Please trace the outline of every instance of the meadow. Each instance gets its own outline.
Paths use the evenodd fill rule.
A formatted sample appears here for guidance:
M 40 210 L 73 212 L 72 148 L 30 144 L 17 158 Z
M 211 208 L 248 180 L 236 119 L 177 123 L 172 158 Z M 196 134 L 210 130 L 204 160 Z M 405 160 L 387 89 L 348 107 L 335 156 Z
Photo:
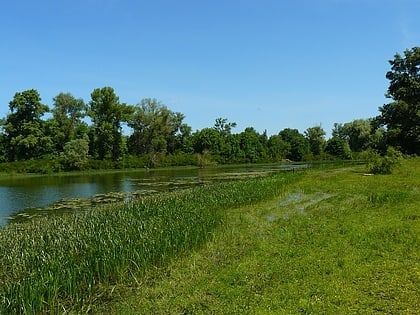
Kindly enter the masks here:
M 420 290 L 419 212 L 420 206 L 420 159 L 404 160 L 394 174 L 366 176 L 364 166 L 316 168 L 212 185 L 146 197 L 126 203 L 117 203 L 74 214 L 37 219 L 26 223 L 10 225 L 0 231 L 0 314 L 78 313 L 111 314 L 410 314 L 418 314 Z

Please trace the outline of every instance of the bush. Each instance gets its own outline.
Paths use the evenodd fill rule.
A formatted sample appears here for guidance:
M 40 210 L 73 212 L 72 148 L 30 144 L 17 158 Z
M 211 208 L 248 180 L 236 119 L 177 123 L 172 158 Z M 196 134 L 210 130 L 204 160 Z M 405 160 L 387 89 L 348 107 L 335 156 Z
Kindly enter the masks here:
M 77 139 L 67 142 L 64 148 L 64 152 L 62 154 L 62 158 L 63 158 L 66 170 L 81 170 L 85 168 L 87 164 L 88 160 L 89 146 L 89 142 L 87 138 L 82 139 Z
M 0 172 L 9 173 L 9 174 L 18 173 L 26 173 L 49 174 L 61 171 L 61 165 L 62 161 L 61 161 L 60 157 L 52 155 L 46 155 L 41 158 L 37 159 L 33 159 L 21 161 L 17 161 L 0 163 Z
M 366 151 L 367 167 L 367 172 L 375 174 L 391 174 L 395 167 L 398 166 L 402 158 L 402 153 L 392 147 L 388 147 L 386 154 L 382 156 L 377 152 L 372 150 Z

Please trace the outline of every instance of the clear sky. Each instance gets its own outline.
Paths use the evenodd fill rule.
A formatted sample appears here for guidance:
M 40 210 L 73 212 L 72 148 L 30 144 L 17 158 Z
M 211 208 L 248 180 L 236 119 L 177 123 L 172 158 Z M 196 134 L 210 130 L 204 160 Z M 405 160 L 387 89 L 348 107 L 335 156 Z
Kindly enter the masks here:
M 0 2 L 0 117 L 5 117 L 9 111 L 9 104 L 15 93 L 34 88 L 41 94 L 43 103 L 52 106 L 52 98 L 61 92 L 68 92 L 88 102 L 94 88 L 112 86 L 122 102 L 136 105 L 143 98 L 156 98 L 173 111 L 182 112 L 186 117 L 185 122 L 195 130 L 213 126 L 215 118 L 221 117 L 237 123 L 236 133 L 252 125 L 258 132 L 267 131 L 270 136 L 285 128 L 297 128 L 301 133 L 307 128 L 320 124 L 329 134 L 335 122 L 344 123 L 354 119 L 374 117 L 378 114 L 378 107 L 390 101 L 384 97 L 388 84 L 385 75 L 390 67 L 388 61 L 396 54 L 420 44 L 420 0 L 37 0 L 15 0 Z

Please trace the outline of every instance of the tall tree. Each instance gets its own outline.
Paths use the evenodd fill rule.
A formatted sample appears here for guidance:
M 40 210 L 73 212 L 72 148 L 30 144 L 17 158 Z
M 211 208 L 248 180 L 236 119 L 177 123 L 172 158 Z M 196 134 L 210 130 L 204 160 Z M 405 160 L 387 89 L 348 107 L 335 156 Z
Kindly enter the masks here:
M 295 161 L 299 161 L 303 160 L 304 156 L 309 153 L 309 143 L 305 136 L 299 133 L 300 132 L 296 129 L 287 128 L 280 131 L 279 135 L 282 139 L 284 141 L 290 144 L 290 151 L 287 158 Z
M 334 128 L 332 132 L 333 137 L 337 137 L 347 141 L 350 147 L 353 152 L 360 152 L 367 149 L 372 145 L 375 140 L 374 138 L 376 137 L 374 127 L 373 129 L 372 119 L 357 119 L 350 122 L 342 124 L 334 123 Z
M 4 132 L 5 119 L 1 118 L 0 119 L 0 163 L 3 162 L 7 161 L 7 149 L 6 136 Z
M 160 102 L 155 99 L 146 98 L 134 107 L 134 113 L 128 123 L 128 126 L 132 128 L 133 132 L 129 139 L 129 151 L 135 155 L 147 154 L 172 153 L 184 145 L 188 145 L 187 140 L 191 132 L 191 128 L 183 123 L 184 115 L 178 112 L 173 112 Z
M 271 160 L 276 162 L 280 161 L 288 156 L 290 152 L 291 147 L 290 144 L 284 141 L 281 136 L 277 135 L 272 135 L 268 140 L 267 147 L 268 155 L 271 159 Z
M 110 158 L 113 160 L 118 160 L 122 155 L 123 150 L 122 123 L 128 120 L 132 113 L 132 108 L 125 104 L 120 103 L 119 98 L 115 93 L 113 88 L 110 87 L 96 88 L 91 94 L 91 100 L 89 103 L 89 108 L 88 113 L 91 118 L 93 123 L 91 135 L 91 143 L 93 144 L 91 151 L 95 157 L 101 160 L 106 158 Z
M 77 99 L 69 93 L 61 93 L 53 98 L 54 106 L 52 110 L 53 118 L 57 128 L 57 133 L 58 145 L 62 150 L 66 143 L 77 138 L 83 138 L 83 133 L 86 129 L 86 124 L 82 120 L 86 115 L 87 107 L 82 98 Z
M 321 126 L 315 126 L 313 127 L 307 128 L 305 132 L 304 133 L 309 143 L 309 147 L 311 152 L 314 156 L 318 156 L 322 154 L 325 148 L 326 142 L 325 137 L 326 133 Z
M 326 145 L 325 152 L 333 156 L 337 157 L 341 159 L 351 159 L 351 150 L 347 141 L 341 138 L 334 136 L 328 140 Z
M 220 147 L 220 151 L 219 153 L 220 157 L 219 161 L 223 163 L 231 162 L 236 159 L 238 154 L 240 155 L 243 153 L 240 148 L 240 141 L 235 141 L 239 138 L 232 136 L 232 129 L 236 127 L 236 122 L 229 122 L 227 118 L 217 118 L 213 127 L 219 134 Z
M 49 111 L 48 106 L 41 103 L 41 97 L 37 90 L 33 89 L 17 93 L 9 104 L 10 113 L 8 114 L 4 125 L 5 141 L 8 152 L 8 160 L 19 160 L 39 157 L 51 150 L 52 146 L 52 139 L 45 134 L 45 122 L 41 119 L 43 115 Z
M 188 124 L 184 123 L 180 125 L 179 131 L 176 135 L 174 150 L 174 152 L 178 151 L 186 153 L 193 153 L 192 134 L 192 128 Z
M 215 129 L 221 133 L 221 136 L 226 137 L 230 135 L 231 133 L 232 128 L 234 128 L 237 126 L 236 122 L 228 122 L 227 118 L 218 118 L 215 120 L 214 129 Z
M 244 162 L 245 158 L 245 153 L 242 148 L 243 138 L 241 134 L 229 134 L 223 141 L 222 150 L 221 154 L 222 158 L 221 162 L 226 163 L 240 163 Z
M 381 114 L 378 118 L 379 122 L 387 128 L 387 134 L 388 144 L 392 145 L 399 148 L 406 153 L 411 153 L 420 154 L 420 47 L 415 47 L 411 49 L 404 51 L 404 57 L 397 53 L 392 61 L 390 59 L 391 70 L 387 72 L 386 77 L 390 82 L 386 96 L 393 99 L 394 101 L 379 108 Z
M 244 131 L 240 133 L 240 146 L 244 154 L 245 162 L 252 163 L 259 162 L 263 160 L 265 156 L 265 149 L 261 142 L 261 135 L 252 127 L 247 127 Z
M 219 156 L 223 145 L 223 140 L 219 132 L 214 128 L 203 128 L 193 134 L 193 145 L 195 153 L 201 153 L 208 152 L 214 156 Z

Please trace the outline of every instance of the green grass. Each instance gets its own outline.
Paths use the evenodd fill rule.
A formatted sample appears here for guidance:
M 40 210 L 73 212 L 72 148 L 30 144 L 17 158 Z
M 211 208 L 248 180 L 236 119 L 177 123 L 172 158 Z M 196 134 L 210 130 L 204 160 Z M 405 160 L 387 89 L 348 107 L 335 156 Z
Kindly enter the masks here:
M 121 203 L 95 208 L 90 211 L 35 219 L 27 223 L 11 224 L 0 230 L 0 314 L 28 314 L 73 312 L 87 312 L 102 302 L 119 286 L 129 283 L 141 283 L 141 279 L 148 270 L 166 265 L 171 258 L 182 253 L 186 253 L 206 242 L 212 236 L 212 232 L 222 221 L 226 209 L 270 199 L 279 194 L 298 175 L 284 174 L 277 176 L 225 183 L 181 191 L 150 196 L 127 203 Z
M 405 160 L 394 175 L 363 176 L 363 166 L 317 169 L 212 185 L 189 190 L 149 196 L 134 202 L 109 205 L 76 214 L 37 219 L 26 223 L 10 225 L 0 231 L 0 314 L 78 313 L 119 314 L 418 314 L 420 290 L 419 214 L 420 204 L 420 159 Z
M 148 271 L 131 286 L 118 286 L 108 295 L 109 301 L 93 309 L 94 313 L 102 314 L 420 314 L 420 250 L 419 246 L 420 224 L 420 159 L 403 161 L 402 166 L 392 175 L 363 176 L 364 168 L 359 166 L 348 168 L 310 171 L 298 181 L 290 184 L 276 196 L 267 201 L 227 209 L 223 224 L 217 228 L 213 238 L 199 249 L 191 253 L 187 253 L 168 264 Z

